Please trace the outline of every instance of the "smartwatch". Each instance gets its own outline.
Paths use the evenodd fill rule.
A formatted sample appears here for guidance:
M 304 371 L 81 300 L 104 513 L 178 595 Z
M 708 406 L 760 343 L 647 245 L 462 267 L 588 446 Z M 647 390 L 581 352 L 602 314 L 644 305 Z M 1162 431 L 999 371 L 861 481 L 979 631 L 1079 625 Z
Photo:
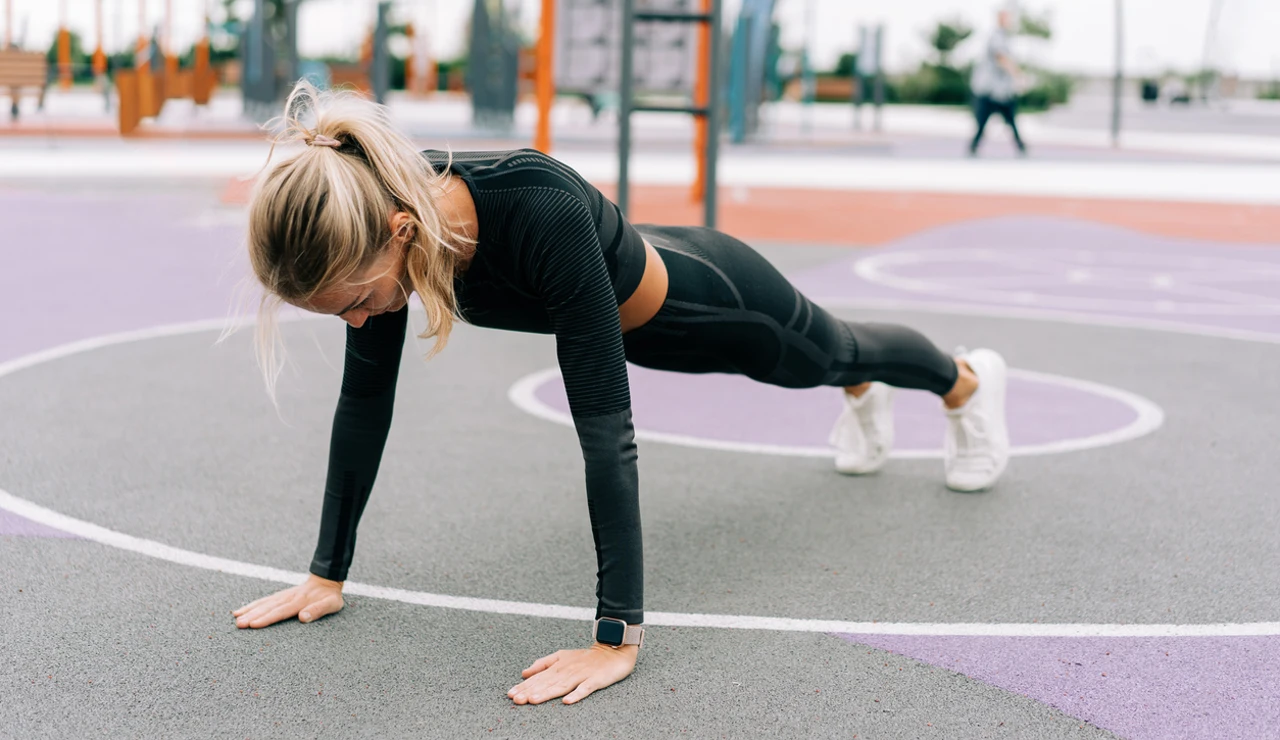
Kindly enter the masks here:
M 635 645 L 639 647 L 643 645 L 644 637 L 644 627 L 640 625 L 628 625 L 624 620 L 608 617 L 602 617 L 595 620 L 593 631 L 593 640 L 616 649 L 624 645 Z

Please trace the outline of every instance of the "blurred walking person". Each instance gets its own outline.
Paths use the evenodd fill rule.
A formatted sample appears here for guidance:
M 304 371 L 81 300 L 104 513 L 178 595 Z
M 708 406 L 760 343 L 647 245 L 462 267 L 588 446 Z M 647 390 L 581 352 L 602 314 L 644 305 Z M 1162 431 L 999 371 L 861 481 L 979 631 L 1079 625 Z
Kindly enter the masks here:
M 997 27 L 990 37 L 985 51 L 975 67 L 971 81 L 977 129 L 969 148 L 970 157 L 976 155 L 988 121 L 991 115 L 998 113 L 1010 128 L 1019 154 L 1025 156 L 1027 150 L 1016 126 L 1017 84 L 1020 72 L 1010 53 L 1009 35 L 1013 28 L 1014 12 L 1007 8 L 999 11 Z

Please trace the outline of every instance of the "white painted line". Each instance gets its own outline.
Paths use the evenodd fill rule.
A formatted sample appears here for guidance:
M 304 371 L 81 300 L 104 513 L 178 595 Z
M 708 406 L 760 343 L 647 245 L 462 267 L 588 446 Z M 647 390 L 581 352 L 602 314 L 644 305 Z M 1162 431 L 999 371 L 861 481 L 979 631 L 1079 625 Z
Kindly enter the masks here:
M 1280 634 L 1280 622 L 1188 625 L 1164 624 L 1004 623 L 930 623 L 860 622 L 795 618 L 647 611 L 646 625 L 801 632 L 848 633 L 871 635 L 984 636 L 995 637 L 1114 637 L 1255 636 Z M 121 533 L 55 512 L 0 490 L 0 508 L 31 520 L 101 544 L 172 563 L 271 582 L 295 585 L 306 580 L 307 573 L 287 571 L 198 553 Z M 594 609 L 579 607 L 444 595 L 378 586 L 349 581 L 344 583 L 344 593 L 432 607 L 582 621 L 594 619 Z
M 1098 434 L 1034 445 L 1013 446 L 1011 455 L 1023 457 L 1073 452 L 1108 446 L 1135 439 L 1155 431 L 1164 423 L 1164 412 L 1152 401 L 1128 391 L 1085 380 L 1045 373 L 1010 368 L 1010 377 L 1041 383 L 1057 385 L 1108 398 L 1124 404 L 1135 412 L 1135 419 L 1123 427 Z M 636 439 L 689 447 L 741 453 L 818 458 L 831 458 L 835 453 L 828 447 L 787 446 L 733 441 L 656 431 L 636 428 Z M 567 413 L 547 405 L 536 394 L 537 388 L 560 377 L 559 370 L 553 367 L 520 378 L 509 389 L 508 398 L 518 408 L 536 417 L 558 424 L 573 427 L 573 418 Z M 895 449 L 889 457 L 896 459 L 934 459 L 943 457 L 943 449 Z
M 672 626 L 887 635 L 1046 637 L 1134 637 L 1257 636 L 1280 635 L 1280 622 L 1194 624 L 982 623 L 932 623 L 858 622 L 774 617 L 657 612 L 646 612 L 646 623 L 653 626 Z M 291 585 L 301 582 L 307 574 L 206 555 L 118 532 L 47 509 L 0 489 L 0 509 L 91 541 L 173 563 Z M 349 582 L 343 584 L 346 593 L 421 605 L 491 613 L 513 614 L 584 621 L 595 616 L 591 608 L 441 595 Z M 74 342 L 0 363 L 0 378 L 40 364 L 105 347 L 145 340 L 222 329 L 227 319 L 214 319 L 122 332 Z M 1161 330 L 1280 344 L 1280 337 L 1258 333 L 1236 336 L 1210 328 L 1193 327 L 1187 332 L 1175 325 L 1161 325 Z M 1095 316 L 1063 317 L 1052 313 L 1034 319 L 1110 325 Z M 955 313 L 954 307 L 898 302 L 897 309 Z M 996 316 L 1007 314 L 1007 309 L 1000 309 Z
M 1193 272 L 1182 277 L 1176 285 L 1169 283 L 1161 295 L 1208 298 L 1211 303 L 1147 298 L 1091 298 L 1025 290 L 1055 280 L 1061 285 L 1083 282 L 1079 276 L 1086 275 L 1092 286 L 1115 288 L 1122 293 L 1137 284 L 1150 285 L 1162 276 L 1154 273 L 1176 267 L 1198 270 L 1235 270 L 1239 281 L 1255 281 L 1275 274 L 1280 264 L 1240 260 L 1195 258 L 1191 260 L 1175 255 L 1109 252 L 1100 254 L 1087 271 L 1047 259 L 1067 252 L 1051 251 L 1024 256 L 1013 250 L 974 249 L 894 251 L 858 259 L 851 268 L 856 276 L 868 282 L 906 292 L 942 298 L 956 298 L 1000 304 L 1031 305 L 1069 311 L 1109 311 L 1123 313 L 1171 313 L 1182 316 L 1280 316 L 1280 303 L 1273 297 L 1198 285 Z M 897 267 L 939 263 L 987 266 L 1016 264 L 1037 274 L 1020 276 L 996 275 L 984 277 L 965 276 L 955 283 L 948 278 L 916 277 L 895 273 Z M 1016 291 L 984 284 L 983 279 L 1015 283 Z M 1114 274 L 1123 269 L 1135 270 L 1128 274 Z M 1213 273 L 1220 280 L 1222 272 Z
M 896 310 L 915 312 L 968 315 L 1002 319 L 1044 321 L 1081 325 L 1175 333 L 1203 337 L 1272 344 L 1280 344 L 1280 334 L 1267 332 L 1155 319 L 1124 317 L 1046 308 L 1029 308 L 1024 306 L 986 305 L 924 299 L 824 297 L 818 296 L 810 299 L 825 308 L 851 309 Z

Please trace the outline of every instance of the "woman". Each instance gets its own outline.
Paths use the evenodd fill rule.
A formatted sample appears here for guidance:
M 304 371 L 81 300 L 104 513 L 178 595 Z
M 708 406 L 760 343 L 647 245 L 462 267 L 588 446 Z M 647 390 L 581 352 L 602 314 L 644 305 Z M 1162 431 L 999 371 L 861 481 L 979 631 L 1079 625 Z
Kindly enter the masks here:
M 637 472 L 626 363 L 673 371 L 738 373 L 782 387 L 844 386 L 847 403 L 832 435 L 841 472 L 870 474 L 884 465 L 892 443 L 891 386 L 928 389 L 941 396 L 951 420 L 947 441 L 946 480 L 956 490 L 978 490 L 992 485 L 1007 465 L 1008 445 L 1003 416 L 1005 369 L 999 354 L 983 349 L 953 360 L 918 333 L 900 326 L 842 322 L 809 302 L 751 248 L 713 229 L 630 225 L 598 191 L 567 166 L 535 151 L 460 154 L 420 153 L 388 124 L 384 109 L 356 97 L 320 93 L 301 82 L 286 105 L 284 138 L 306 142 L 302 152 L 275 165 L 259 182 L 250 207 L 249 247 L 253 270 L 266 291 L 259 328 L 260 359 L 271 388 L 280 370 L 271 310 L 279 300 L 348 322 L 343 385 L 334 421 L 319 543 L 308 581 L 233 611 L 238 626 L 259 628 L 294 616 L 307 623 L 343 608 L 342 585 L 351 562 L 358 521 L 372 487 L 388 432 L 411 290 L 421 298 L 436 353 L 446 344 L 455 316 L 475 325 L 555 335 L 559 365 L 585 459 L 586 491 L 598 561 L 596 640 L 589 649 L 560 651 L 534 662 L 508 694 L 517 703 L 537 703 L 562 696 L 570 704 L 631 674 L 643 638 L 642 561 Z M 314 111 L 313 128 L 297 120 L 305 107 Z

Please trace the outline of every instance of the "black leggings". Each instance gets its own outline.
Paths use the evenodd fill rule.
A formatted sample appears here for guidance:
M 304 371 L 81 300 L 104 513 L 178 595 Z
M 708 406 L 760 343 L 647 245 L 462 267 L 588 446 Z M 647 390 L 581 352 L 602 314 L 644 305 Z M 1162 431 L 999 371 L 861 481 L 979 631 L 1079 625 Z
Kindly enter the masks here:
M 899 387 L 927 390 L 944 396 L 958 380 L 955 362 L 916 331 L 899 325 L 843 322 L 809 301 L 769 262 L 743 242 L 715 230 L 699 227 L 670 227 L 639 224 L 636 228 L 660 253 L 669 275 L 668 296 L 655 318 L 623 336 L 627 360 L 642 367 L 690 373 L 733 373 L 781 387 L 850 386 L 873 380 Z
M 987 96 L 979 96 L 974 103 L 974 110 L 977 123 L 977 130 L 970 146 L 970 152 L 976 152 L 981 141 L 990 116 L 994 113 L 999 113 L 1011 130 L 1015 144 L 1019 150 L 1025 150 L 1025 146 L 1020 136 L 1016 123 L 1016 100 L 999 101 Z

